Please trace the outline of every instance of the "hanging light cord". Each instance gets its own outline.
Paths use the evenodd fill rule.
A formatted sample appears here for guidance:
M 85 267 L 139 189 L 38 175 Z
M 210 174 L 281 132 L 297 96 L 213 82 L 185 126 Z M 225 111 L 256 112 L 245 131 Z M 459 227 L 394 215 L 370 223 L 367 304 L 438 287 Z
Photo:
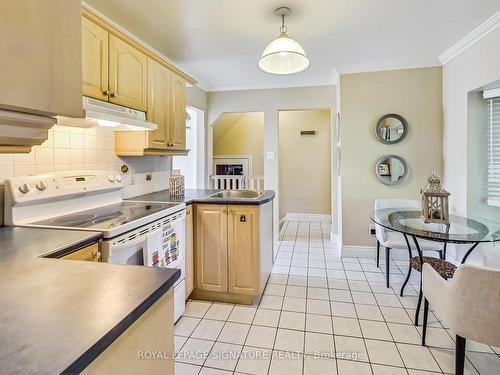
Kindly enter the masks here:
M 285 15 L 283 14 L 281 15 L 282 21 L 282 26 L 280 28 L 280 32 L 283 36 L 284 33 L 285 35 L 287 31 L 287 27 L 285 25 Z

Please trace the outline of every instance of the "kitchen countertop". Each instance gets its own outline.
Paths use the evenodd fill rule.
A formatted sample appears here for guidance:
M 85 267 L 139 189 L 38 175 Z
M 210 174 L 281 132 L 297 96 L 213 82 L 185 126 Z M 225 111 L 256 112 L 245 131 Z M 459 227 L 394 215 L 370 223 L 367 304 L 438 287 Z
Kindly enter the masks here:
M 223 190 L 205 189 L 186 189 L 183 197 L 173 197 L 169 195 L 169 190 L 165 190 L 145 195 L 129 198 L 129 200 L 135 201 L 168 202 L 175 202 L 184 203 L 187 205 L 194 203 L 217 204 L 231 204 L 254 205 L 261 205 L 269 202 L 273 200 L 275 196 L 274 191 L 269 190 L 265 190 L 263 195 L 257 199 L 247 198 L 221 198 L 211 197 L 209 196 Z
M 70 248 L 75 249 L 95 242 L 103 236 L 98 232 L 10 227 L 1 227 L 0 232 L 0 366 L 2 374 L 36 374 L 79 373 L 102 352 L 170 288 L 179 277 L 179 269 L 156 269 L 140 266 L 124 265 L 44 258 L 40 256 Z

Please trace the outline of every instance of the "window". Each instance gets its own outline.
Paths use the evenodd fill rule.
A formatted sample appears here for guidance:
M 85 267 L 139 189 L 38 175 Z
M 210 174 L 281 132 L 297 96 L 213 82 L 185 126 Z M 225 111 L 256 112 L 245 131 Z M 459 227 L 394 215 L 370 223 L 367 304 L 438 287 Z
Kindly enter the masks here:
M 488 205 L 500 206 L 500 96 L 492 97 L 488 97 L 486 90 L 484 96 L 488 102 L 488 123 L 489 121 L 488 133 Z

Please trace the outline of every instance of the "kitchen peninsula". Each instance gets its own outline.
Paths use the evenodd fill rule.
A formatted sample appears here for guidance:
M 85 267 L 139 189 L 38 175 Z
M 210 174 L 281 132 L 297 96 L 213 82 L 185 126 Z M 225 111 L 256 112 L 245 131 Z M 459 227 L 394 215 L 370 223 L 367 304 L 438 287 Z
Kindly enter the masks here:
M 253 191 L 225 191 L 205 189 L 187 189 L 183 197 L 171 197 L 168 190 L 131 198 L 136 201 L 173 202 L 185 203 L 187 207 L 186 230 L 186 297 L 231 303 L 250 304 L 261 296 L 273 266 L 273 201 L 276 194 L 272 191 L 257 192 Z

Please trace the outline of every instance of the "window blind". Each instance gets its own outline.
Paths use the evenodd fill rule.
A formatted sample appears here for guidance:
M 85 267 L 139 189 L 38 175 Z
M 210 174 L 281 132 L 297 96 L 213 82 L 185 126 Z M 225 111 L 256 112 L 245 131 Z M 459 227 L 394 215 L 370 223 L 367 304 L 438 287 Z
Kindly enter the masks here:
M 487 186 L 488 192 L 488 205 L 500 206 L 500 97 L 488 98 L 488 120 L 489 124 L 488 133 L 488 182 Z

